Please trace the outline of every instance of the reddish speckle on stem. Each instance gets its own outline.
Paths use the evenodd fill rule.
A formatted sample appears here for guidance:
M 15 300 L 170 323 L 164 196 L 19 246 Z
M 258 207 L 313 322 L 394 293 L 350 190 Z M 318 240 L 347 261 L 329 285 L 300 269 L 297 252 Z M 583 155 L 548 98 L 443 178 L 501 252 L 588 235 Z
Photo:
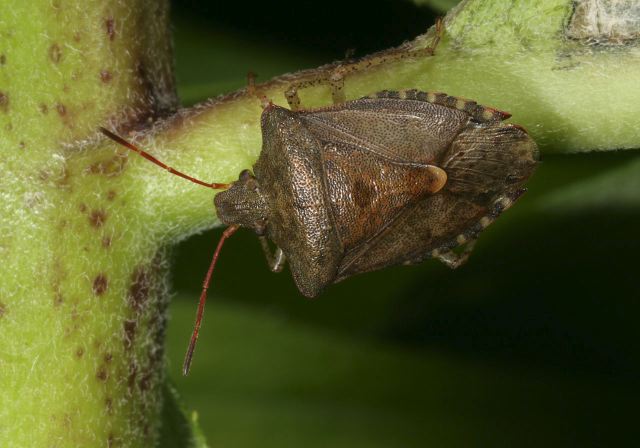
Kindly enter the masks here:
M 66 107 L 65 105 L 61 103 L 57 103 L 55 107 L 56 107 L 56 110 L 61 117 L 63 117 L 65 116 L 67 112 Z
M 115 32 L 116 34 L 115 27 L 115 22 L 114 18 L 111 17 L 105 20 L 105 24 L 106 32 L 110 41 L 113 41 L 115 38 Z
M 79 206 L 79 211 L 83 213 L 87 210 L 87 208 L 86 204 L 82 203 L 80 203 Z
M 0 302 L 0 318 L 1 318 L 6 314 L 7 310 L 6 305 L 4 303 Z
M 100 228 L 103 225 L 107 218 L 107 214 L 104 210 L 100 209 L 101 210 L 92 210 L 92 211 L 89 216 L 89 221 L 92 227 L 96 228 Z
M 64 298 L 61 291 L 60 290 L 58 285 L 55 292 L 53 302 L 54 306 L 58 307 L 59 306 L 64 302 Z
M 112 242 L 112 238 L 108 236 L 104 236 L 102 239 L 102 247 L 106 249 L 110 247 Z
M 108 176 L 116 176 L 120 174 L 124 169 L 127 159 L 128 158 L 116 156 L 109 159 L 96 162 L 87 167 L 86 171 L 91 174 L 100 174 Z
M 129 375 L 127 380 L 129 392 L 131 394 L 133 394 L 135 386 L 137 374 L 137 366 L 134 361 L 131 361 L 129 367 Z
M 112 80 L 112 76 L 113 77 L 111 72 L 107 70 L 101 70 L 100 73 L 100 78 L 103 83 L 108 83 Z
M 105 366 L 100 366 L 96 373 L 96 377 L 99 381 L 104 382 L 106 381 L 108 377 L 108 373 Z
M 106 363 L 110 363 L 112 361 L 113 357 L 114 356 L 110 353 L 108 352 L 104 354 L 103 358 L 105 362 Z
M 42 114 L 48 114 L 48 106 L 45 104 L 40 102 L 39 109 Z
M 104 294 L 106 291 L 108 287 L 108 281 L 107 277 L 103 274 L 98 274 L 100 275 L 96 276 L 93 282 L 92 289 L 94 295 L 100 296 Z
M 141 378 L 139 382 L 139 389 L 143 392 L 149 390 L 151 383 L 151 381 L 152 377 L 151 372 L 146 372 Z
M 19 145 L 19 147 L 21 150 L 25 148 L 26 146 L 26 145 L 24 141 L 20 141 L 18 147 Z
M 135 338 L 137 324 L 135 320 L 125 320 L 123 324 L 124 334 L 124 338 L 123 340 L 125 349 L 129 350 L 132 346 Z
M 105 405 L 107 413 L 107 414 L 111 415 L 113 411 L 113 401 L 111 397 L 107 397 L 105 400 Z
M 0 65 L 5 65 L 6 63 L 6 55 L 4 54 L 0 54 Z
M 107 200 L 112 201 L 116 196 L 116 191 L 112 190 L 109 190 L 107 193 Z
M 151 279 L 149 278 L 149 274 L 147 270 L 144 266 L 138 266 L 135 270 L 132 276 L 132 282 L 128 293 L 129 303 L 132 309 L 137 313 L 141 311 L 149 296 L 151 287 Z
M 78 347 L 76 350 L 75 354 L 78 359 L 82 358 L 84 354 L 84 348 L 82 347 Z
M 56 64 L 60 62 L 62 55 L 62 51 L 60 47 L 56 42 L 49 47 L 49 56 L 52 61 Z
M 0 91 L 0 111 L 7 113 L 9 106 L 9 98 L 8 93 Z

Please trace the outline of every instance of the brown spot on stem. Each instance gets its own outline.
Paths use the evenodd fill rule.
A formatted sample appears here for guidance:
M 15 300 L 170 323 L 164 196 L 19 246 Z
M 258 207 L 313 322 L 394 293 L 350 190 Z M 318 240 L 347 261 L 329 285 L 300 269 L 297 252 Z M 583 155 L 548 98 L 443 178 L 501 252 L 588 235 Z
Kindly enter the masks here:
M 107 193 L 107 200 L 111 201 L 115 198 L 117 194 L 116 191 L 112 190 L 109 190 Z
M 82 358 L 84 354 L 84 348 L 82 347 L 78 347 L 76 350 L 75 355 L 78 359 Z
M 92 289 L 94 295 L 100 296 L 104 294 L 108 287 L 108 280 L 104 273 L 96 276 L 93 282 Z
M 64 297 L 62 292 L 61 283 L 66 278 L 66 273 L 62 261 L 59 257 L 55 257 L 53 261 L 52 270 L 52 278 L 53 302 L 54 307 L 59 307 L 64 301 Z
M 124 334 L 123 341 L 124 347 L 127 351 L 132 348 L 135 338 L 137 326 L 137 322 L 134 320 L 125 320 L 123 324 Z
M 2 66 L 6 64 L 6 55 L 4 54 L 0 54 L 0 65 Z
M 115 29 L 115 19 L 112 17 L 105 19 L 105 26 L 107 35 L 110 41 L 114 41 L 116 32 Z
M 108 377 L 108 373 L 105 366 L 100 366 L 97 371 L 96 373 L 96 377 L 99 381 L 104 382 L 106 381 Z
M 107 70 L 101 70 L 100 73 L 100 78 L 103 83 L 108 83 L 112 80 L 113 76 L 111 72 Z
M 150 389 L 152 374 L 151 372 L 146 372 L 141 378 L 139 382 L 139 387 L 141 392 L 145 392 L 149 390 Z
M 55 292 L 54 293 L 53 303 L 54 307 L 59 307 L 64 301 L 64 297 L 58 285 Z
M 129 289 L 128 299 L 131 307 L 137 314 L 141 311 L 148 299 L 150 293 L 151 281 L 148 270 L 143 266 L 138 266 L 135 270 L 132 276 L 132 282 Z
M 111 432 L 108 434 L 107 441 L 107 448 L 114 448 L 119 445 L 118 440 L 117 440 L 115 435 Z
M 55 185 L 60 188 L 65 188 L 69 187 L 70 172 L 69 169 L 65 166 L 63 166 L 55 179 Z
M 62 55 L 62 51 L 60 47 L 57 43 L 55 43 L 50 46 L 48 52 L 49 52 L 49 56 L 50 60 L 56 64 L 60 62 Z
M 66 106 L 65 105 L 61 103 L 57 103 L 55 107 L 58 114 L 62 117 L 66 116 L 67 112 Z
M 104 362 L 108 364 L 109 363 L 112 361 L 113 357 L 112 353 L 108 352 L 104 354 L 103 358 Z
M 133 360 L 130 362 L 129 369 L 129 374 L 127 379 L 129 394 L 133 394 L 136 382 L 137 372 L 137 366 Z
M 102 246 L 103 248 L 108 249 L 111 245 L 112 241 L 111 237 L 107 236 L 104 236 L 102 239 Z
M 146 67 L 142 61 L 137 61 L 135 68 L 136 76 L 136 80 L 139 86 L 141 92 L 154 92 L 154 86 L 153 81 Z
M 8 112 L 9 106 L 9 98 L 8 93 L 0 91 L 0 111 L 4 112 Z
M 106 397 L 105 400 L 105 405 L 106 411 L 108 415 L 112 415 L 113 413 L 113 401 L 111 397 Z
M 77 31 L 73 34 L 73 40 L 76 42 L 80 42 L 81 40 L 81 33 Z
M 100 210 L 92 210 L 92 211 L 89 216 L 89 221 L 92 227 L 96 228 L 100 228 L 103 225 L 107 218 L 107 214 L 106 213 L 103 209 L 98 209 Z
M 20 141 L 18 146 L 23 151 L 26 146 L 26 145 L 24 141 Z
M 82 213 L 86 212 L 87 208 L 86 204 L 84 203 L 80 203 L 79 205 L 79 209 Z
M 48 114 L 48 106 L 46 104 L 42 103 L 40 103 L 39 108 L 40 112 L 45 115 Z
M 86 170 L 89 174 L 99 174 L 109 176 L 116 176 L 120 174 L 124 169 L 127 159 L 126 157 L 115 156 L 110 159 L 96 162 L 90 165 Z
M 5 304 L 1 302 L 0 303 L 0 318 L 2 318 L 7 312 L 7 308 Z

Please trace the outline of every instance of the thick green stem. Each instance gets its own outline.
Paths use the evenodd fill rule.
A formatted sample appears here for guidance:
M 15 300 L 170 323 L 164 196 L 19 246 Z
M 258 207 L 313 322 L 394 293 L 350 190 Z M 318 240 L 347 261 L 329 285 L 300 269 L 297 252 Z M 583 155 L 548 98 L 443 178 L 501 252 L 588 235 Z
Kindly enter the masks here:
M 474 100 L 513 113 L 512 121 L 524 126 L 534 137 L 544 153 L 570 153 L 640 147 L 640 130 L 637 126 L 640 100 L 640 48 L 635 43 L 638 36 L 629 33 L 626 40 L 618 36 L 609 40 L 602 36 L 575 38 L 570 32 L 572 23 L 577 20 L 572 2 L 565 0 L 548 0 L 541 2 L 467 1 L 445 19 L 444 37 L 434 56 L 403 60 L 375 67 L 347 76 L 345 86 L 347 98 L 355 98 L 384 89 L 415 88 L 428 91 L 440 91 Z M 162 124 L 142 144 L 164 160 L 184 171 L 211 181 L 224 182 L 234 180 L 242 169 L 250 167 L 259 153 L 261 142 L 259 122 L 261 110 L 259 99 L 240 92 L 183 111 Z M 171 234 L 175 237 L 205 225 L 212 211 L 210 193 L 179 179 L 171 179 L 143 160 L 132 160 L 133 182 L 140 182 L 140 214 L 146 220 L 166 214 L 170 215 Z M 277 104 L 286 105 L 283 93 L 291 83 L 314 75 L 318 71 L 313 70 L 273 79 L 257 89 Z M 299 93 L 305 107 L 331 104 L 329 86 L 323 85 L 304 89 Z M 406 49 L 423 47 L 429 43 L 434 29 L 407 45 Z M 163 181 L 151 184 L 149 176 L 161 176 Z M 176 208 L 177 196 L 181 206 Z
M 0 150 L 2 211 L 0 250 L 3 259 L 0 304 L 0 446 L 151 446 L 157 436 L 162 371 L 165 292 L 163 253 L 122 206 L 128 199 L 118 175 L 124 167 L 117 158 L 101 159 L 91 140 L 97 125 L 111 121 L 128 126 L 165 113 L 177 105 L 172 75 L 167 3 L 152 1 L 98 1 L 72 2 L 43 0 L 36 2 L 9 1 L 0 6 Z

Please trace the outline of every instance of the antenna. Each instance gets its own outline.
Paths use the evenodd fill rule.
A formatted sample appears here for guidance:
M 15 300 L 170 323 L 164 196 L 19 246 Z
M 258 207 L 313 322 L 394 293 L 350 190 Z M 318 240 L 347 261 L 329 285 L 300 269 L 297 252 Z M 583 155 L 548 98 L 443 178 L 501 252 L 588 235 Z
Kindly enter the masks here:
M 228 189 L 232 184 L 222 183 L 209 183 L 195 178 L 179 171 L 165 164 L 157 159 L 147 152 L 135 146 L 121 137 L 102 127 L 98 129 L 106 136 L 117 143 L 139 154 L 146 159 L 171 173 L 197 184 L 214 189 Z
M 218 243 L 204 281 L 202 291 L 200 297 L 194 328 L 186 354 L 183 366 L 183 374 L 186 376 L 189 372 L 195 347 L 197 341 L 202 320 L 209 286 L 214 269 L 220 252 L 223 245 L 226 240 L 237 231 L 240 226 L 235 224 L 228 227 L 224 232 Z M 134 145 L 121 137 L 102 127 L 98 129 L 106 136 L 117 143 L 141 155 L 141 156 L 171 173 L 197 184 L 214 189 L 228 189 L 232 184 L 220 183 L 208 183 L 185 174 L 165 164 L 154 157 L 150 154 Z
M 189 372 L 195 347 L 197 341 L 203 315 L 208 290 L 213 271 L 217 262 L 218 256 L 225 241 L 238 230 L 239 226 L 235 224 L 230 226 L 224 231 L 222 236 L 219 241 L 215 251 L 209 268 L 203 284 L 203 288 L 201 294 L 192 336 L 186 353 L 183 365 L 183 375 L 187 376 Z

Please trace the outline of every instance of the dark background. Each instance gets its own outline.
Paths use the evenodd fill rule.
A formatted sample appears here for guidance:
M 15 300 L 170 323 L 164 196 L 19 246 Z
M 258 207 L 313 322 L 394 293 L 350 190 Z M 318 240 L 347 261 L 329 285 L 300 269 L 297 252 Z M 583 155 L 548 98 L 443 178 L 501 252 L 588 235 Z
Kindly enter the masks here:
M 452 272 L 435 261 L 362 275 L 329 288 L 318 300 L 307 300 L 298 293 L 287 269 L 277 276 L 268 270 L 256 237 L 243 229 L 226 244 L 219 262 L 191 375 L 185 379 L 178 373 L 191 329 L 200 285 L 221 230 L 193 237 L 174 250 L 172 318 L 169 331 L 170 371 L 188 409 L 195 409 L 210 446 L 248 447 L 573 446 L 636 446 L 640 357 L 638 261 L 640 210 L 628 167 L 639 166 L 640 154 L 634 151 L 568 156 L 546 156 L 522 200 L 483 234 L 467 266 Z M 173 10 L 177 74 L 182 101 L 187 104 L 244 86 L 247 71 L 258 72 L 259 79 L 340 59 L 351 48 L 360 55 L 399 44 L 425 31 L 435 21 L 433 12 L 406 2 L 267 2 L 255 5 L 239 2 L 174 1 Z M 617 201 L 619 183 L 635 201 Z M 604 193 L 604 200 L 590 201 L 594 191 Z

